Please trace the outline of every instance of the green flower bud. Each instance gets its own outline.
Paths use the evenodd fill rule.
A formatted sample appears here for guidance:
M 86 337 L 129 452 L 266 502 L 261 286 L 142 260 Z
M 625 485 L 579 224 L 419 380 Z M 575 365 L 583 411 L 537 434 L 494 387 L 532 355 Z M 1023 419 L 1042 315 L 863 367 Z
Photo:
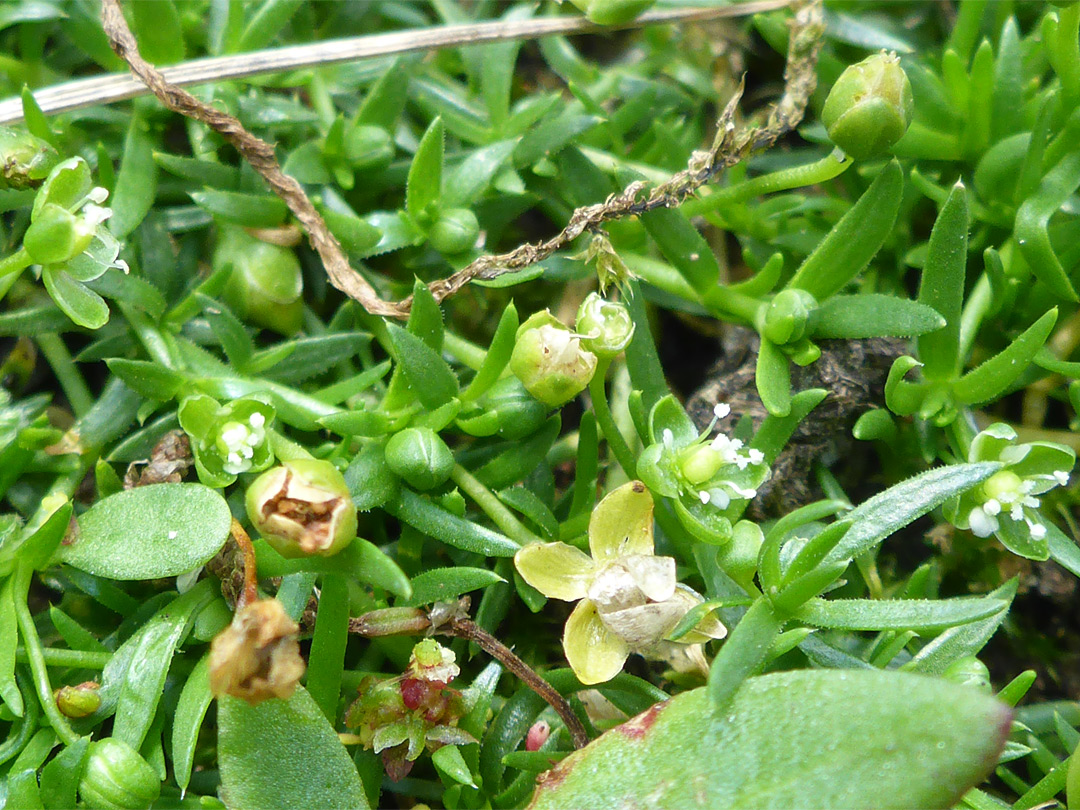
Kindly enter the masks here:
M 274 461 L 266 430 L 275 418 L 275 408 L 253 397 L 244 397 L 221 406 L 215 399 L 205 395 L 194 395 L 183 400 L 178 411 L 179 423 L 189 436 L 200 480 L 209 486 L 224 487 L 234 482 L 239 473 L 263 471 Z
M 265 540 L 283 556 L 293 558 L 311 555 L 331 556 L 346 547 L 356 537 L 357 517 L 348 487 L 341 473 L 329 461 L 314 459 L 296 459 L 267 471 L 252 483 L 246 494 L 246 506 L 249 519 Z
M 385 447 L 385 458 L 390 469 L 414 488 L 420 490 L 428 490 L 441 485 L 449 479 L 455 463 L 453 455 L 445 443 L 434 430 L 426 427 L 415 427 L 403 430 L 392 436 Z
M 718 561 L 723 571 L 740 584 L 751 583 L 757 570 L 758 557 L 764 538 L 761 528 L 755 523 L 748 521 L 741 521 L 734 526 L 731 542 L 719 548 Z
M 10 188 L 19 190 L 39 187 L 59 161 L 59 156 L 53 147 L 43 140 L 27 132 L 0 126 L 0 188 Z
M 504 439 L 515 440 L 531 435 L 544 423 L 549 409 L 528 392 L 517 378 L 511 375 L 500 379 L 481 397 L 474 412 L 459 417 L 458 424 L 466 433 L 475 436 L 485 436 L 498 435 Z
M 460 253 L 473 247 L 476 243 L 479 232 L 479 223 L 472 210 L 461 208 L 447 210 L 441 213 L 432 226 L 429 232 L 429 242 L 439 252 L 445 254 L 453 254 Z
M 65 262 L 82 252 L 89 244 L 94 234 L 81 227 L 79 217 L 52 203 L 45 205 L 28 228 L 24 236 L 23 245 L 32 259 L 39 264 L 48 264 Z
M 383 168 L 390 163 L 394 154 L 394 145 L 390 133 L 382 127 L 367 125 L 359 125 L 350 130 L 346 136 L 345 145 L 345 154 L 352 168 L 357 171 L 372 171 Z
M 302 326 L 302 303 L 303 281 L 299 262 L 291 249 L 261 241 L 251 236 L 241 228 L 222 226 L 213 258 L 213 266 L 216 271 L 231 264 L 232 272 L 222 294 L 223 301 L 242 319 L 284 335 L 295 334 Z
M 583 336 L 581 340 L 582 345 L 601 359 L 612 359 L 626 348 L 634 334 L 635 326 L 625 305 L 617 302 L 609 302 L 594 292 L 588 295 L 580 306 L 577 314 L 576 329 Z
M 64 686 L 54 690 L 54 698 L 61 713 L 70 718 L 82 718 L 90 715 L 97 711 L 101 704 L 101 699 L 99 694 L 100 684 L 91 681 L 74 686 Z
M 796 342 L 804 336 L 811 311 L 816 307 L 817 303 L 814 297 L 808 292 L 798 289 L 785 289 L 776 294 L 766 310 L 763 321 L 762 335 L 777 345 L 783 345 Z
M 602 25 L 613 25 L 625 23 L 631 21 L 654 4 L 657 0 L 570 0 L 574 5 L 583 12 L 590 21 Z
M 906 133 L 913 117 L 914 102 L 909 81 L 896 55 L 881 52 L 847 68 L 835 83 L 826 100 L 821 117 L 833 142 L 848 154 L 857 159 L 865 159 L 885 153 Z
M 91 744 L 87 761 L 78 790 L 80 798 L 86 806 L 106 810 L 144 810 L 150 807 L 160 794 L 160 780 L 154 768 L 130 746 L 114 738 L 106 738 Z
M 987 693 L 992 693 L 992 688 L 989 671 L 986 665 L 974 656 L 968 656 L 955 661 L 944 670 L 942 677 L 959 684 L 976 688 Z
M 581 346 L 581 336 L 573 333 L 546 310 L 535 314 L 519 327 L 509 367 L 530 394 L 545 404 L 555 407 L 565 404 L 586 388 L 596 370 L 597 356 Z

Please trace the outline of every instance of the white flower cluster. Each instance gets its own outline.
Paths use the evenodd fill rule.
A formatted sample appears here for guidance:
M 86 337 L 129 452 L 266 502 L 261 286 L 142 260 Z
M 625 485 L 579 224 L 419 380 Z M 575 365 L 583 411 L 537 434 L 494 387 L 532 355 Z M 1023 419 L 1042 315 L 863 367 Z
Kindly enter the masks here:
M 1038 484 L 1037 479 L 1055 480 L 1056 485 L 1066 486 L 1069 476 L 1067 472 L 1059 470 L 1047 475 L 1033 475 L 1023 479 L 1009 470 L 1003 470 L 990 478 L 983 487 L 988 499 L 973 508 L 968 515 L 971 530 L 977 537 L 987 537 L 1000 529 L 998 515 L 1005 511 L 1012 520 L 1026 523 L 1032 537 L 1037 540 L 1046 536 L 1046 527 L 1037 519 L 1028 514 L 1026 510 L 1039 508 L 1040 499 L 1033 496 Z
M 694 484 L 708 483 L 707 487 L 697 490 L 697 496 L 702 504 L 711 504 L 722 510 L 730 504 L 733 495 L 743 499 L 751 499 L 757 496 L 756 489 L 742 486 L 730 480 L 711 480 L 724 465 L 734 465 L 741 471 L 764 463 L 764 454 L 759 450 L 753 448 L 743 451 L 744 444 L 741 440 L 732 438 L 723 433 L 719 433 L 706 444 L 690 448 L 690 452 L 683 454 L 683 474 Z M 717 422 L 730 414 L 731 408 L 727 403 L 719 403 L 713 408 L 714 417 L 704 435 L 711 433 Z M 669 429 L 663 432 L 664 446 L 673 451 L 673 435 Z
M 251 470 L 254 449 L 264 442 L 266 438 L 265 424 L 267 419 L 260 413 L 256 412 L 249 417 L 247 424 L 236 421 L 228 422 L 222 427 L 217 440 L 218 449 L 225 456 L 224 471 L 230 474 L 239 474 Z

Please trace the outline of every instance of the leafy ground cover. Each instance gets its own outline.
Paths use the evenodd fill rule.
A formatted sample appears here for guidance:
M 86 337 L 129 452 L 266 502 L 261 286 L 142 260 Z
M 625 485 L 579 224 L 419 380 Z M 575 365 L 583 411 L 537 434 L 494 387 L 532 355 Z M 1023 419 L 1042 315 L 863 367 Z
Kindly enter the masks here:
M 1080 3 L 759 3 L 722 5 L 640 0 L 374 2 L 22 0 L 0 13 L 0 325 L 0 805 L 9 808 L 962 807 L 978 810 L 1064 805 L 1080 796 L 1076 526 L 1072 480 L 1080 403 L 1080 324 L 1074 275 L 1080 260 Z M 362 37 L 347 60 L 327 55 L 339 37 Z M 189 82 L 202 57 L 226 58 Z

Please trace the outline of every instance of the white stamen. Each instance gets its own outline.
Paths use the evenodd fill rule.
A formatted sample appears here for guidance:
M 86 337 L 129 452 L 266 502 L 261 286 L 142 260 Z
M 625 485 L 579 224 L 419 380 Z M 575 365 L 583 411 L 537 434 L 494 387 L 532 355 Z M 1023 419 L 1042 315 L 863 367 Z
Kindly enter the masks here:
M 170 530 L 168 533 L 168 539 L 170 540 L 174 540 L 178 536 L 178 532 L 174 530 Z
M 989 499 L 982 508 L 988 516 L 997 516 L 1001 511 L 1001 505 L 996 499 Z
M 1054 478 L 1060 486 L 1066 486 L 1069 480 L 1069 473 L 1065 471 L 1059 470 L 1058 471 L 1054 471 L 1053 476 Z
M 728 416 L 731 412 L 730 404 L 725 403 L 717 403 L 712 410 L 717 419 L 722 419 Z
M 761 464 L 764 460 L 764 453 L 757 449 L 749 449 L 749 459 L 752 464 Z
M 976 507 L 971 510 L 969 517 L 969 521 L 972 533 L 979 537 L 989 537 L 998 527 L 998 521 L 993 516 L 987 515 L 983 508 Z
M 266 421 L 265 416 L 259 412 L 254 412 L 249 418 L 248 423 L 254 428 L 258 429 L 264 426 Z
M 1027 521 L 1030 531 L 1032 539 L 1039 540 L 1045 538 L 1047 531 L 1046 527 L 1040 524 Z
M 99 205 L 107 200 L 109 194 L 108 190 L 103 187 L 93 187 L 86 196 L 91 202 Z
M 709 492 L 705 491 L 699 491 L 698 495 L 700 502 L 704 505 L 709 503 L 711 499 Z

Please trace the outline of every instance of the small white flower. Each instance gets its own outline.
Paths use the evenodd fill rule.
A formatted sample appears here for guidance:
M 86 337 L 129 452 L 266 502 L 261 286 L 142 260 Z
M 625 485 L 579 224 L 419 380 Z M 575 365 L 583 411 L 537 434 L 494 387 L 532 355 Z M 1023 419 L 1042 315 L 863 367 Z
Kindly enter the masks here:
M 764 462 L 764 453 L 757 449 L 749 449 L 749 459 L 751 464 L 760 464 Z
M 995 516 L 1001 513 L 1001 504 L 995 499 L 989 499 L 982 507 L 983 511 L 990 516 Z
M 92 228 L 100 224 L 112 216 L 112 210 L 106 207 L 102 207 L 92 203 L 88 203 L 82 210 L 86 224 Z

